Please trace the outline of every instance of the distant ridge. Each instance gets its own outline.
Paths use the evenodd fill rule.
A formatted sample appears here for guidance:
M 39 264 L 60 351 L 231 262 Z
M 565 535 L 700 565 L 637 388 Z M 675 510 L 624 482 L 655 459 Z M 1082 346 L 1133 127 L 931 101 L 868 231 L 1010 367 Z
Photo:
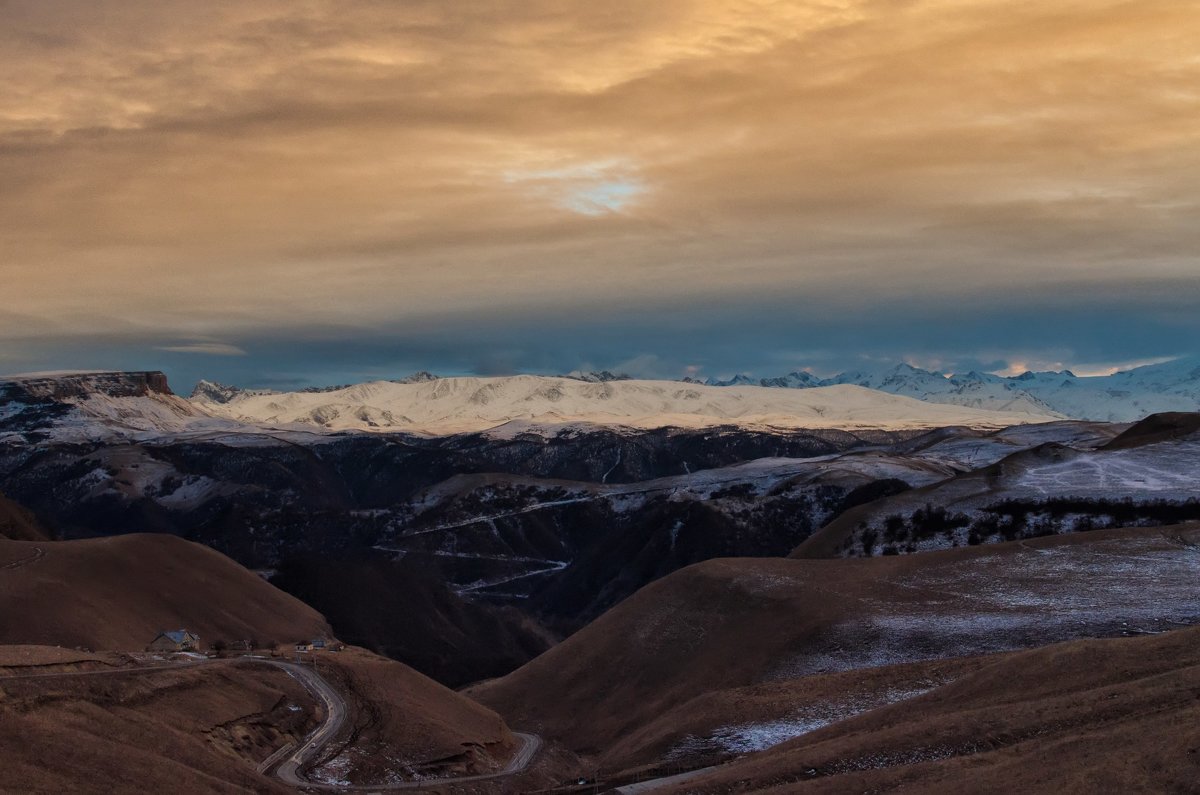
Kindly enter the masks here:
M 819 378 L 804 370 L 777 377 L 755 378 L 742 373 L 726 380 L 709 378 L 704 383 L 710 386 L 754 386 L 801 389 L 850 384 L 931 402 L 1004 411 L 1026 411 L 1054 413 L 1076 419 L 1112 422 L 1133 422 L 1154 413 L 1200 411 L 1200 357 L 1191 356 L 1102 376 L 1081 377 L 1069 370 L 1054 372 L 1030 372 L 1008 377 L 975 371 L 949 375 L 900 363 L 844 372 L 828 378 Z M 700 383 L 694 378 L 684 378 L 686 383 Z
M 118 398 L 125 397 L 140 397 L 152 395 L 175 396 L 168 385 L 166 375 L 160 371 L 61 371 L 0 376 L 0 401 L 24 398 L 29 399 L 57 399 L 102 396 Z
M 593 383 L 601 383 L 617 381 L 633 380 L 631 376 L 623 373 L 615 374 L 607 370 L 582 372 L 577 370 L 566 374 L 560 377 L 583 381 Z
M 1200 411 L 1200 357 L 1189 356 L 1104 376 L 1079 376 L 1070 370 L 1024 373 L 1010 377 L 975 371 L 947 374 L 902 363 L 870 366 L 823 378 L 803 369 L 778 376 L 756 377 L 743 373 L 724 379 L 686 376 L 675 382 L 696 386 L 723 387 L 759 387 L 779 389 L 806 389 L 851 385 L 932 403 L 984 410 L 1054 416 L 1105 422 L 1133 422 L 1155 413 Z M 202 380 L 190 396 L 193 401 L 209 404 L 226 404 L 237 396 L 288 394 L 271 389 L 243 389 Z M 598 384 L 639 380 L 610 370 L 574 371 L 556 376 L 527 376 L 565 379 Z M 415 385 L 444 379 L 429 372 L 419 371 L 403 378 L 386 380 L 390 383 Z M 301 393 L 330 394 L 353 388 L 354 384 L 300 388 Z
M 336 430 L 377 430 L 443 434 L 486 431 L 511 423 L 555 427 L 577 424 L 641 428 L 730 426 L 769 428 L 868 428 L 891 429 L 931 428 L 952 425 L 993 428 L 1058 419 L 1055 413 L 1015 404 L 1006 411 L 931 403 L 854 385 L 838 385 L 806 390 L 767 389 L 759 386 L 727 388 L 667 381 L 634 380 L 606 373 L 566 377 L 531 376 L 431 378 L 370 382 L 324 392 L 240 393 L 227 400 L 221 392 L 214 401 L 201 392 L 195 402 L 203 411 L 243 423 L 279 426 L 301 424 Z

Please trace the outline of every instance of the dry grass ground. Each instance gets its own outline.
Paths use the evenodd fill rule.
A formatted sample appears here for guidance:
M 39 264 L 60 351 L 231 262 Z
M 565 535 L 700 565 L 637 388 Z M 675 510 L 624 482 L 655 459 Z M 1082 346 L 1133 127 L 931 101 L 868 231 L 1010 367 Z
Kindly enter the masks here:
M 743 792 L 888 793 L 1195 793 L 1200 779 L 1200 630 L 1188 629 L 1153 637 L 1076 641 L 1001 657 L 954 682 L 913 700 L 858 716 L 660 792 L 719 793 Z
M 90 652 L 67 648 L 32 645 L 0 645 L 0 676 L 33 673 L 63 673 L 118 669 L 136 665 L 137 661 L 126 653 L 102 652 Z
M 878 667 L 798 678 L 706 692 L 658 716 L 620 739 L 597 758 L 599 768 L 606 771 L 633 769 L 641 765 L 652 767 L 661 761 L 684 763 L 697 758 L 718 758 L 737 755 L 840 720 L 926 692 L 957 679 L 988 664 L 992 657 L 979 656 Z
M 115 674 L 72 674 L 0 679 L 0 754 L 3 762 L 0 792 L 27 793 L 95 792 L 116 793 L 172 792 L 211 793 L 290 791 L 255 773 L 255 766 L 286 742 L 298 740 L 317 723 L 317 709 L 302 685 L 281 669 L 232 661 L 150 672 L 131 668 Z M 0 657 L 11 664 L 21 658 L 36 660 L 31 668 L 9 665 L 9 671 L 44 673 L 46 664 L 97 662 L 55 649 L 38 654 L 26 648 L 11 654 L 5 649 Z
M 6 770 L 0 792 L 187 792 L 288 791 L 278 781 L 258 775 L 254 769 L 280 747 L 300 740 L 323 719 L 322 710 L 296 679 L 276 667 L 236 657 L 161 669 L 165 661 L 111 653 L 86 653 L 52 647 L 0 646 L 0 769 Z M 504 767 L 518 744 L 497 714 L 394 661 L 352 648 L 340 653 L 312 653 L 302 658 L 342 694 L 349 714 L 342 732 L 308 776 L 316 782 L 378 784 L 492 773 Z M 508 792 L 509 781 L 476 784 L 477 791 Z M 526 780 L 543 785 L 556 779 L 534 771 Z M 446 791 L 458 791 L 454 782 L 446 782 Z
M 350 713 L 348 731 L 316 771 L 316 777 L 365 784 L 406 781 L 414 778 L 474 775 L 497 771 L 509 758 L 518 744 L 499 715 L 400 663 L 361 649 L 351 648 L 341 653 L 314 653 L 319 673 L 345 696 Z
M 214 550 L 169 535 L 135 534 L 87 540 L 47 542 L 0 540 L 0 643 L 78 646 L 93 649 L 141 651 L 160 630 L 186 628 L 199 634 L 204 645 L 216 640 L 256 639 L 291 643 L 298 639 L 330 634 L 323 616 Z
M 187 627 L 205 641 L 247 639 L 290 641 L 329 634 L 323 616 L 213 550 L 166 535 L 130 535 L 91 540 L 64 542 L 0 541 L 0 644 L 0 693 L 0 792 L 190 792 L 285 791 L 278 783 L 257 774 L 254 767 L 283 745 L 298 740 L 317 724 L 319 709 L 300 683 L 278 668 L 235 658 L 163 670 L 145 670 L 166 661 L 137 655 L 161 628 Z M 306 655 L 343 695 L 350 713 L 344 733 L 317 771 L 320 777 L 376 783 L 422 776 L 443 776 L 493 772 L 504 765 L 517 745 L 500 716 L 400 664 L 359 649 Z
M 857 704 L 869 706 L 965 676 L 984 663 L 963 658 L 1036 647 L 1071 639 L 1156 631 L 1200 621 L 1200 528 L 1194 526 L 1106 531 L 900 557 L 848 560 L 736 559 L 711 561 L 685 569 L 645 588 L 555 648 L 507 676 L 467 691 L 521 729 L 535 730 L 610 769 L 641 763 L 693 739 L 708 740 L 740 725 L 854 712 Z

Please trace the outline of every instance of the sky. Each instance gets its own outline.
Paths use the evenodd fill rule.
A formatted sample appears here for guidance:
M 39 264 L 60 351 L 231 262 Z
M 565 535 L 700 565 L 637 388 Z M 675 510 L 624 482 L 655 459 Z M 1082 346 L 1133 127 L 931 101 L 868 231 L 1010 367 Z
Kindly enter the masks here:
M 69 368 L 165 369 L 178 389 L 202 377 L 250 386 L 282 387 L 350 382 L 426 369 L 443 374 L 495 374 L 607 368 L 647 377 L 774 375 L 805 367 L 826 374 L 872 362 L 902 361 L 946 371 L 1072 368 L 1096 373 L 1200 350 L 1200 13 L 1182 0 L 659 0 L 655 2 L 215 0 L 0 0 L 0 373 Z

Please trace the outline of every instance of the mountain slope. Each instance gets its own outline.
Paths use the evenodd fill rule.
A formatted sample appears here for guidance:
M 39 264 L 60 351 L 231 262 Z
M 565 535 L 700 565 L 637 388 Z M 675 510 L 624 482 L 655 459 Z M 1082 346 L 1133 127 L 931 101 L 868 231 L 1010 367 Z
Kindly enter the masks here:
M 511 674 L 473 689 L 470 693 L 516 725 L 536 727 L 579 753 L 602 754 L 635 732 L 675 710 L 688 711 L 690 702 L 705 694 L 872 667 L 1027 648 L 1073 638 L 1155 630 L 1200 622 L 1200 561 L 1195 552 L 1200 526 L 1177 528 L 1115 530 L 907 556 L 851 560 L 723 559 L 691 566 L 647 586 L 563 642 Z
M 518 744 L 502 719 L 494 712 L 402 664 L 350 646 L 340 654 L 320 656 L 321 675 L 347 697 L 353 727 L 344 746 L 316 769 L 311 779 L 341 780 L 363 785 L 420 778 L 453 777 L 497 772 L 510 757 Z
M 25 679 L 0 679 L 0 767 L 4 772 L 0 790 L 7 793 L 112 793 L 180 792 L 228 795 L 232 793 L 287 793 L 295 790 L 257 773 L 255 767 L 281 745 L 299 742 L 318 722 L 315 704 L 301 683 L 283 671 L 267 665 L 212 664 L 140 674 L 136 672 L 77 676 L 62 675 Z M 10 665 L 7 675 L 42 672 L 36 662 L 53 660 L 55 649 L 20 647 L 35 664 L 27 671 Z M 0 659 L 6 658 L 9 647 L 0 645 Z M 105 664 L 83 663 L 102 671 Z
M 0 440 L 21 441 L 60 441 L 76 443 L 120 438 L 138 440 L 151 439 L 163 434 L 202 430 L 237 431 L 236 424 L 214 418 L 200 406 L 174 394 L 169 387 L 165 375 L 157 371 L 83 372 L 47 373 L 0 377 Z
M 1008 377 L 974 371 L 950 376 L 905 364 L 884 365 L 846 372 L 822 380 L 800 370 L 781 377 L 756 379 L 742 375 L 723 381 L 709 379 L 708 384 L 718 386 L 760 385 L 764 387 L 811 388 L 842 384 L 851 384 L 931 402 L 994 410 L 1057 414 L 1076 419 L 1109 422 L 1126 422 L 1139 420 L 1150 414 L 1168 412 L 1193 412 L 1200 408 L 1200 357 L 1191 356 L 1102 376 L 1080 377 L 1067 370 L 1059 372 L 1030 372 Z
M 271 583 L 323 612 L 341 640 L 388 656 L 453 687 L 506 673 L 545 650 L 554 641 L 516 611 L 459 597 L 429 567 L 406 559 L 394 561 L 363 555 L 350 557 L 296 556 L 283 560 Z
M 1004 793 L 1193 792 L 1200 773 L 1200 629 L 1187 629 L 1152 637 L 1076 641 L 997 658 L 989 664 L 927 694 L 848 719 L 656 792 L 685 793 L 769 792 L 774 793 Z
M 1100 447 L 1089 449 L 1049 441 L 1012 454 L 992 464 L 939 482 L 863 505 L 842 514 L 801 544 L 792 554 L 797 557 L 851 556 L 923 551 L 979 543 L 1134 524 L 1153 525 L 1200 519 L 1200 500 L 1195 473 L 1200 465 L 1200 414 L 1152 415 Z
M 0 541 L 0 643 L 81 646 L 97 649 L 134 651 L 143 649 L 163 629 L 186 628 L 200 635 L 202 643 L 254 638 L 289 643 L 299 639 L 331 634 L 323 616 L 212 549 L 167 535 L 135 534 L 98 539 L 52 542 Z
M 327 392 L 298 392 L 279 394 L 238 394 L 223 402 L 208 401 L 204 392 L 197 403 L 204 411 L 243 422 L 271 425 L 301 423 L 332 429 L 411 431 L 442 434 L 485 430 L 516 420 L 558 426 L 582 423 L 639 427 L 706 427 L 720 425 L 791 428 L 916 428 L 958 425 L 998 428 L 1020 423 L 1052 420 L 1050 413 L 1021 410 L 1004 412 L 932 404 L 853 386 L 842 385 L 812 390 L 779 390 L 760 387 L 715 387 L 674 382 L 625 380 L 594 383 L 570 378 L 514 376 L 499 378 L 445 378 L 416 383 L 375 382 Z
M 44 540 L 48 539 L 48 534 L 37 522 L 31 513 L 15 502 L 0 494 L 0 539 L 19 540 Z

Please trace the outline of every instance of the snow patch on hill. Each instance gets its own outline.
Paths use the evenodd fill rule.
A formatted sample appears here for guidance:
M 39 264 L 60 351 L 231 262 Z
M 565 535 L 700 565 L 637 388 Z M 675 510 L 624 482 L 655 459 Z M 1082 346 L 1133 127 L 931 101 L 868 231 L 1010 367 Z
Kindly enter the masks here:
M 917 697 L 933 689 L 932 681 L 930 687 L 909 689 L 889 688 L 879 692 L 856 695 L 836 702 L 810 705 L 774 720 L 736 724 L 719 727 L 706 737 L 686 736 L 666 753 L 667 760 L 680 759 L 719 753 L 742 754 L 762 751 L 825 727 L 877 708 Z

